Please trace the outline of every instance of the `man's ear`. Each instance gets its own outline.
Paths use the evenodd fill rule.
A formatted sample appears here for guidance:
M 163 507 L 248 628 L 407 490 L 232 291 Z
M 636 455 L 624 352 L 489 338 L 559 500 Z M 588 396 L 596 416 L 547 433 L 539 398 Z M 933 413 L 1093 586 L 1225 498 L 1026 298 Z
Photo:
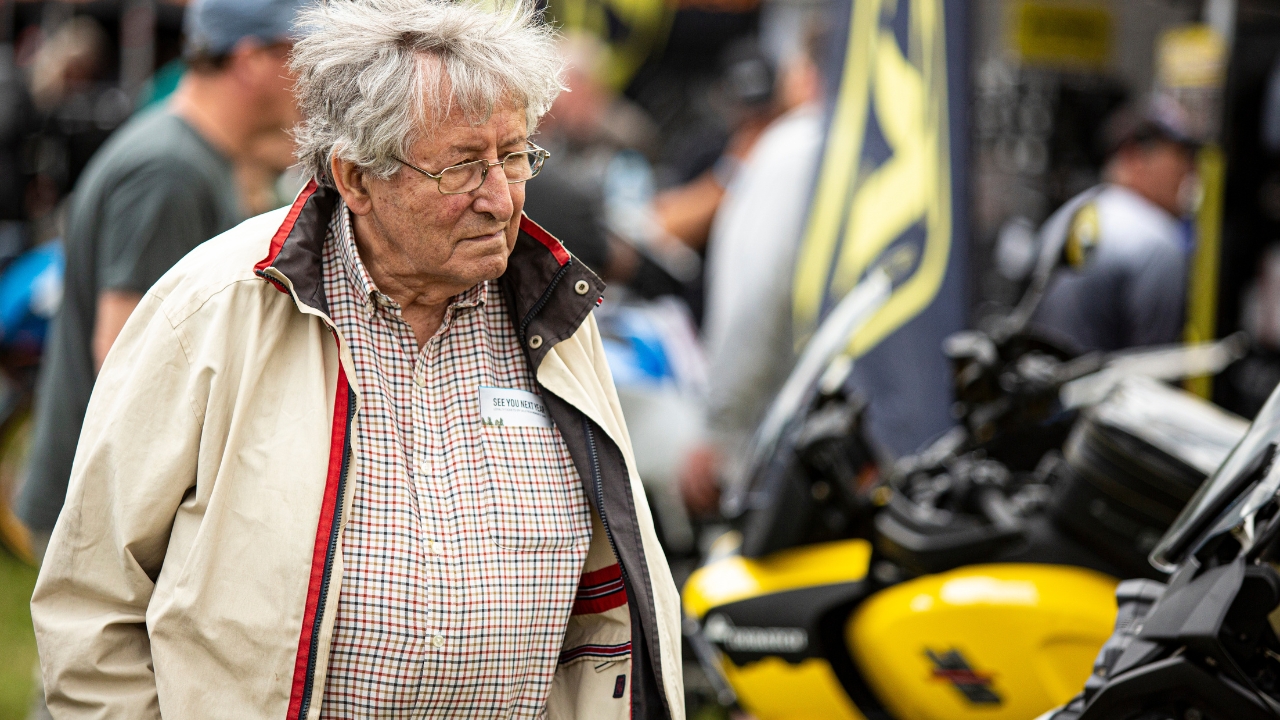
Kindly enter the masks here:
M 366 215 L 372 211 L 372 203 L 367 186 L 368 176 L 364 170 L 354 163 L 333 156 L 330 161 L 331 165 L 330 169 L 336 188 L 352 212 L 361 216 Z

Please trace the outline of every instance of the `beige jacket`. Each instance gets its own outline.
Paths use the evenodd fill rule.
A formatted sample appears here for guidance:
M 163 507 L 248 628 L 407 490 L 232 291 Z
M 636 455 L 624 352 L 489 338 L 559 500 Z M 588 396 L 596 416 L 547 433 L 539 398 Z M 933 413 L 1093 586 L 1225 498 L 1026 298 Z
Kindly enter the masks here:
M 290 208 L 259 216 L 198 247 L 158 282 L 134 312 L 102 368 L 83 427 L 65 507 L 55 528 L 31 604 L 50 709 L 56 718 L 318 718 L 343 567 L 342 536 L 352 497 L 351 437 L 361 421 L 350 352 L 327 315 L 321 282 L 320 253 L 337 193 L 311 183 Z M 593 502 L 594 531 L 586 572 L 620 563 L 628 602 L 607 611 L 573 615 L 547 706 L 550 718 L 683 718 L 678 597 L 654 531 L 593 315 L 603 285 L 552 238 L 526 218 L 507 270 L 500 282 L 544 396 Z

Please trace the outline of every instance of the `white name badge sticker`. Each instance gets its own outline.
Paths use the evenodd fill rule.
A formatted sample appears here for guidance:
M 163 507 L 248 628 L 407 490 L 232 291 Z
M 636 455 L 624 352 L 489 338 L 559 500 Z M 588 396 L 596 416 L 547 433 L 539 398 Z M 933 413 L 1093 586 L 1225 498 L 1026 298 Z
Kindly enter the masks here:
M 507 427 L 552 427 L 552 422 L 542 399 L 535 393 L 517 389 L 481 386 L 479 391 L 481 418 L 484 426 Z

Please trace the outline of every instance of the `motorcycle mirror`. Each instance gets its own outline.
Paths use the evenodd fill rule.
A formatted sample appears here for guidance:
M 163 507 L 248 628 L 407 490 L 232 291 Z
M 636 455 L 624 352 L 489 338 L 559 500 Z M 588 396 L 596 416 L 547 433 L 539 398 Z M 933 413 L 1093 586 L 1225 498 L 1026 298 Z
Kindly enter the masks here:
M 1036 264 L 1038 245 L 1035 226 L 1032 221 L 1020 216 L 1011 219 L 1002 226 L 998 233 L 995 245 L 994 258 L 997 271 L 1006 279 L 1017 282 L 1026 280 L 1031 274 Z
M 997 343 L 1024 331 L 1041 303 L 1055 271 L 1062 266 L 1082 267 L 1087 261 L 1099 239 L 1097 215 L 1093 202 L 1101 187 L 1078 196 L 1052 216 L 1041 229 L 1038 235 L 1038 254 L 1031 272 L 1030 284 L 1012 313 L 999 327 L 995 338 Z

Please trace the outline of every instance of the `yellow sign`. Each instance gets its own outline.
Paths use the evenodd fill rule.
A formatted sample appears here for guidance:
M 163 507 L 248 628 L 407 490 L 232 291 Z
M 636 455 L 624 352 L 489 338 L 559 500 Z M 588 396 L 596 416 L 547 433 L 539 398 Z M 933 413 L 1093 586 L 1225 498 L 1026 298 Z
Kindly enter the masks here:
M 1010 26 L 1013 47 L 1024 63 L 1057 66 L 1097 68 L 1107 65 L 1111 61 L 1113 37 L 1113 20 L 1111 10 L 1105 4 L 1034 0 L 1025 0 L 1011 6 Z
M 841 83 L 805 237 L 797 261 L 793 307 L 797 343 L 802 343 L 814 329 L 825 306 L 841 298 L 872 268 L 893 260 L 896 288 L 884 307 L 853 337 L 848 352 L 858 358 L 930 305 L 936 296 L 946 274 L 952 239 L 952 200 L 944 0 L 855 0 Z M 868 153 L 869 125 L 874 123 L 891 154 L 878 161 Z M 899 13 L 907 13 L 906 50 L 900 45 L 892 26 Z
M 1207 25 L 1188 25 L 1165 31 L 1159 42 L 1157 52 L 1158 71 L 1161 85 L 1168 88 L 1215 88 L 1221 84 L 1225 75 L 1227 55 L 1226 43 L 1214 29 Z

